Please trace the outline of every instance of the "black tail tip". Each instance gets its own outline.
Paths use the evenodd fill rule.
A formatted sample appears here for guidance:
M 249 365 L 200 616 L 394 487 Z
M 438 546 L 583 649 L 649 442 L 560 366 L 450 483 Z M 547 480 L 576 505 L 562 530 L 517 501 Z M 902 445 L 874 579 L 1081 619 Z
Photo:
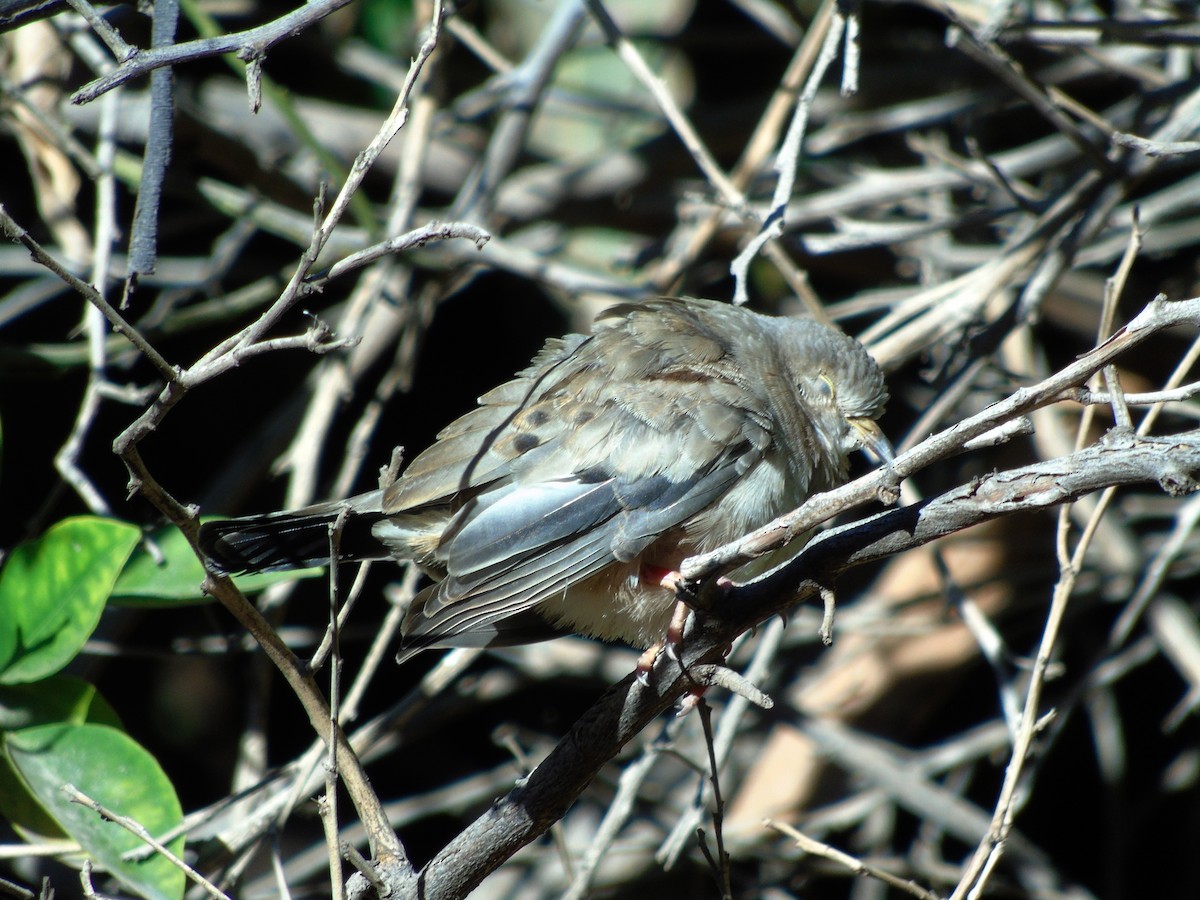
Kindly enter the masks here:
M 200 548 L 211 567 L 220 574 L 230 575 L 289 570 L 323 565 L 328 563 L 328 537 L 326 528 L 289 530 L 278 521 L 246 520 L 232 519 L 207 522 L 201 525 L 199 537 Z

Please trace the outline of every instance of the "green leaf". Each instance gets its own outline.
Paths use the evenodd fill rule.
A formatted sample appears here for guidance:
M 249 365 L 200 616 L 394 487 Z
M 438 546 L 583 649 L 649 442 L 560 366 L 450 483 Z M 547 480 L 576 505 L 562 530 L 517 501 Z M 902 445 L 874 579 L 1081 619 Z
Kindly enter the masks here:
M 138 605 L 149 602 L 169 603 L 190 602 L 203 602 L 208 599 L 199 588 L 205 576 L 203 568 L 181 532 L 175 528 L 163 528 L 148 536 L 148 542 L 153 544 L 158 558 L 143 546 L 137 548 L 121 572 L 112 590 L 112 600 L 124 604 L 131 602 Z
M 58 671 L 74 657 L 94 629 L 118 574 L 139 539 L 140 531 L 130 524 L 94 517 L 78 517 L 59 522 L 38 540 L 15 548 L 0 573 L 0 683 L 12 684 L 37 680 Z
M 563 234 L 562 252 L 565 257 L 591 269 L 611 276 L 622 277 L 629 274 L 639 255 L 646 250 L 648 243 L 643 236 L 616 229 L 587 226 L 569 229 Z
M 201 591 L 200 586 L 205 576 L 204 570 L 184 536 L 178 529 L 171 527 L 157 530 L 148 539 L 157 549 L 157 557 L 140 545 L 132 554 L 113 587 L 111 598 L 114 603 L 127 606 L 158 606 L 191 604 L 207 602 L 211 599 Z M 245 594 L 258 592 L 276 583 L 321 575 L 325 570 L 318 568 L 283 572 L 262 573 L 235 577 L 235 582 Z
M 0 731 L 11 731 L 47 724 L 81 724 L 88 722 L 122 728 L 121 721 L 115 711 L 93 685 L 73 675 L 58 674 L 31 684 L 0 685 Z
M 31 684 L 7 686 L 0 685 L 0 731 L 8 732 L 40 725 L 69 723 L 78 725 L 87 722 L 121 728 L 121 723 L 114 710 L 92 685 L 77 677 L 59 674 Z M 66 834 L 48 814 L 17 773 L 6 755 L 0 753 L 0 813 L 27 842 L 67 838 Z
M 0 813 L 22 840 L 30 844 L 69 840 L 69 836 L 47 812 L 19 775 L 8 755 L 0 752 Z
M 69 801 L 62 788 L 69 783 L 113 813 L 133 818 L 153 836 L 160 836 L 181 824 L 182 812 L 175 790 L 153 757 L 123 732 L 102 724 L 36 726 L 7 734 L 4 745 L 11 764 L 46 811 L 102 868 L 111 873 L 126 886 L 149 900 L 174 900 L 182 896 L 185 885 L 184 873 L 158 854 L 126 856 L 147 846 L 134 835 L 86 807 Z M 184 839 L 181 835 L 167 845 L 176 856 L 182 852 Z

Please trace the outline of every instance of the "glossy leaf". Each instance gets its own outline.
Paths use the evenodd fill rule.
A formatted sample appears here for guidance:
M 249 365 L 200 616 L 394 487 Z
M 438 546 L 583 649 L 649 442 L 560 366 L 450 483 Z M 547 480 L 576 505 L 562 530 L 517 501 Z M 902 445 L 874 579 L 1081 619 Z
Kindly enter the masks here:
M 0 731 L 7 732 L 49 724 L 83 724 L 87 722 L 121 728 L 121 723 L 114 710 L 92 685 L 77 677 L 59 674 L 31 684 L 0 686 Z M 6 754 L 0 754 L 0 813 L 26 841 L 35 842 L 68 837 L 49 815 L 15 770 Z
M 148 537 L 157 551 L 154 555 L 141 545 L 132 554 L 112 589 L 112 602 L 127 606 L 151 606 L 182 605 L 209 602 L 211 598 L 200 590 L 206 573 L 182 533 L 177 528 L 163 528 Z M 235 576 L 235 582 L 244 593 L 258 592 L 274 584 L 301 578 L 320 576 L 326 570 L 319 568 L 309 569 Z
M 179 825 L 183 814 L 171 783 L 152 756 L 124 733 L 106 725 L 87 724 L 77 725 L 44 725 L 7 733 L 4 747 L 14 769 L 48 815 L 102 867 L 133 891 L 150 900 L 175 900 L 183 895 L 185 880 L 182 872 L 159 854 L 127 856 L 130 852 L 147 847 L 139 838 L 114 822 L 107 821 L 90 808 L 70 801 L 62 789 L 68 783 L 115 814 L 131 817 L 154 836 L 162 835 Z M 174 854 L 182 853 L 183 837 L 177 838 L 168 845 Z
M 0 683 L 10 684 L 33 681 L 55 673 L 72 660 L 93 631 L 119 572 L 141 536 L 138 528 L 122 522 L 95 517 L 77 517 L 57 523 L 38 540 L 16 547 L 0 573 Z

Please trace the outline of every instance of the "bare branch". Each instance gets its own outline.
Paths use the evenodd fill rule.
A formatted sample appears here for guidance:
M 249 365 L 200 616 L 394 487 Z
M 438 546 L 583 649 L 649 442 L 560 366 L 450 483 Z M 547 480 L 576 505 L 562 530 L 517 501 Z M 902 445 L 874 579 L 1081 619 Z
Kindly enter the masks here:
M 269 48 L 320 21 L 335 11 L 348 4 L 351 0 L 320 0 L 301 7 L 264 25 L 244 31 L 141 51 L 126 59 L 115 69 L 81 88 L 72 95 L 71 102 L 77 104 L 90 102 L 109 90 L 164 66 L 171 66 L 232 52 L 241 52 L 253 47 L 255 53 L 262 54 Z

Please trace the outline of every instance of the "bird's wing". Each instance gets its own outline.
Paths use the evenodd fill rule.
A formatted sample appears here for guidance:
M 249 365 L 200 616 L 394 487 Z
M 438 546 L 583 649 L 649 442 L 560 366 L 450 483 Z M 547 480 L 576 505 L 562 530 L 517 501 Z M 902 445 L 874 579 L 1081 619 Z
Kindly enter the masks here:
M 632 560 L 659 535 L 676 527 L 717 501 L 730 487 L 757 452 L 748 442 L 726 448 L 685 481 L 674 481 L 664 475 L 628 482 L 615 472 L 604 475 L 594 469 L 582 476 L 522 484 L 510 484 L 477 496 L 453 518 L 439 549 L 448 575 L 411 612 L 405 626 L 406 643 L 450 645 L 473 644 L 470 635 L 484 631 L 497 622 L 513 618 L 615 562 Z
M 661 318 L 641 329 L 598 334 L 579 342 L 566 354 L 544 354 L 528 372 L 482 399 L 486 405 L 448 428 L 440 442 L 416 460 L 391 497 L 396 514 L 460 490 L 461 506 L 446 525 L 435 553 L 447 576 L 416 603 L 405 626 L 406 642 L 423 646 L 473 643 L 471 636 L 523 612 L 615 562 L 631 561 L 659 536 L 683 524 L 714 503 L 761 458 L 770 441 L 769 419 L 726 361 L 719 339 Z M 442 443 L 448 444 L 443 466 L 435 465 Z M 420 479 L 419 487 L 404 488 L 410 476 Z
M 660 299 L 646 304 L 617 306 L 600 315 L 592 335 L 571 335 L 548 341 L 526 370 L 479 398 L 479 406 L 442 430 L 435 443 L 412 461 L 401 478 L 385 492 L 382 505 L 385 515 L 414 510 L 427 506 L 446 506 L 489 485 L 509 478 L 517 468 L 531 468 L 564 434 L 579 433 L 571 447 L 588 460 L 603 459 L 603 449 L 595 443 L 608 439 L 610 428 L 596 426 L 594 420 L 616 402 L 635 418 L 663 423 L 674 406 L 687 402 L 695 386 L 732 372 L 728 336 L 714 330 L 711 322 L 696 314 L 695 301 Z M 722 403 L 698 404 L 694 410 L 698 426 L 714 435 L 737 427 Z M 736 405 L 742 392 L 725 380 L 712 395 L 714 402 L 723 388 Z M 571 475 L 575 468 L 559 465 L 558 475 Z M 658 461 L 652 458 L 647 466 L 653 471 Z
M 384 492 L 382 508 L 387 515 L 433 506 L 451 506 L 459 496 L 508 477 L 526 439 L 515 440 L 521 433 L 537 433 L 548 424 L 542 421 L 545 413 L 534 413 L 531 408 L 580 369 L 579 361 L 572 356 L 576 350 L 590 341 L 585 335 L 570 335 L 564 338 L 550 340 L 525 371 L 481 397 L 477 408 L 456 420 L 440 432 L 435 443 L 413 460 L 399 479 Z

